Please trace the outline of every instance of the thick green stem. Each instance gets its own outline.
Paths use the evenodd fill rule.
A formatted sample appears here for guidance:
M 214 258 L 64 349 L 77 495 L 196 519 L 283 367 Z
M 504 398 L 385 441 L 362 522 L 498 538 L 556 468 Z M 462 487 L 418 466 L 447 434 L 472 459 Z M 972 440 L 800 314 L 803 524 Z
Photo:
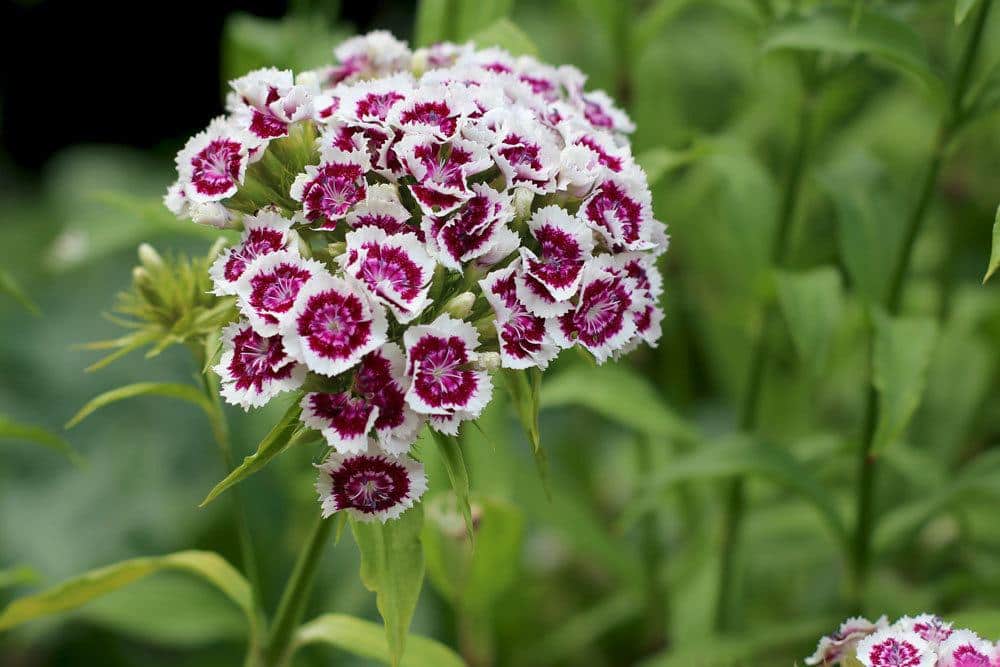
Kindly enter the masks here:
M 669 643 L 670 613 L 669 590 L 664 578 L 664 552 L 661 540 L 661 530 L 658 512 L 649 512 L 644 516 L 640 526 L 640 549 L 647 578 L 647 603 L 646 607 L 647 643 L 646 649 L 650 652 L 659 652 Z M 648 476 L 655 468 L 653 452 L 654 442 L 650 437 L 644 435 L 637 438 L 636 446 L 637 460 L 640 476 Z
M 723 523 L 719 585 L 715 617 L 715 628 L 720 631 L 731 629 L 735 622 L 736 574 L 741 528 L 745 511 L 745 485 L 742 476 L 730 481 L 726 492 Z M 807 85 L 798 116 L 798 123 L 791 162 L 786 177 L 770 254 L 771 268 L 779 267 L 784 263 L 804 175 L 811 132 L 813 100 L 811 93 L 812 85 Z M 774 305 L 769 303 L 764 309 L 763 324 L 754 342 L 739 417 L 739 429 L 744 432 L 753 432 L 757 426 L 760 401 L 770 350 L 770 342 L 777 317 Z M 809 62 L 803 79 L 809 84 L 811 67 Z
M 271 632 L 264 652 L 265 666 L 270 667 L 277 667 L 284 664 L 287 659 L 294 630 L 299 624 L 314 581 L 315 574 L 334 521 L 319 518 L 301 552 L 284 590 L 271 628 Z
M 255 611 L 261 622 L 265 620 L 258 565 L 247 518 L 246 506 L 239 488 L 233 488 L 232 493 L 232 504 L 234 513 L 243 569 L 250 584 Z M 208 373 L 201 373 L 202 386 L 212 410 L 211 424 L 214 438 L 220 451 L 226 473 L 230 473 L 235 467 L 228 424 L 221 402 L 218 386 Z M 199 349 L 194 356 L 199 365 L 199 372 L 205 363 L 205 356 Z
M 963 105 L 993 0 L 984 0 L 980 4 L 970 36 L 963 53 L 951 95 L 949 107 L 939 126 L 916 204 L 906 224 L 900 250 L 896 255 L 884 306 L 890 315 L 896 315 L 900 310 L 905 284 L 916 239 L 921 229 L 931 202 L 950 142 L 963 121 Z M 871 564 L 871 537 L 875 523 L 874 495 L 877 478 L 877 459 L 871 452 L 878 418 L 877 393 L 872 382 L 874 336 L 869 325 L 868 373 L 866 379 L 866 400 L 858 462 L 857 514 L 851 548 L 852 583 L 851 606 L 861 612 L 863 594 Z

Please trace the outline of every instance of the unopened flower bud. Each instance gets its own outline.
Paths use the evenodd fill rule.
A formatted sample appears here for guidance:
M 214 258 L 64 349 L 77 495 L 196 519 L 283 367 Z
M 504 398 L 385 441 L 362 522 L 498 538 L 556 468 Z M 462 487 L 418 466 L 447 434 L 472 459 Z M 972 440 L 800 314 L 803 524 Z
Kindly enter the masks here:
M 417 50 L 413 53 L 411 60 L 411 71 L 413 72 L 414 76 L 419 78 L 427 69 L 429 57 L 428 51 L 425 47 Z
M 335 258 L 345 253 L 347 248 L 346 242 L 334 242 L 327 245 L 327 250 L 331 258 Z
M 476 364 L 479 369 L 485 371 L 492 371 L 497 370 L 500 366 L 501 358 L 498 352 L 489 351 L 480 353 L 479 352 Z
M 459 294 L 451 299 L 445 306 L 444 311 L 458 319 L 463 319 L 471 313 L 476 297 L 473 293 L 467 291 Z
M 132 279 L 134 284 L 139 287 L 151 284 L 151 278 L 149 273 L 145 267 L 141 266 L 135 266 L 132 271 Z
M 147 270 L 154 270 L 163 267 L 163 259 L 153 247 L 147 243 L 143 243 L 139 245 L 137 254 L 141 264 Z
M 525 220 L 531 216 L 531 207 L 534 197 L 534 193 L 526 188 L 519 187 L 514 189 L 513 196 L 513 204 L 515 212 L 515 220 Z
M 496 321 L 494 316 L 490 315 L 475 322 L 474 325 L 480 338 L 480 342 L 495 340 L 497 337 Z
M 216 202 L 193 205 L 190 211 L 191 218 L 195 223 L 222 229 L 228 228 L 233 220 L 233 215 L 226 207 Z

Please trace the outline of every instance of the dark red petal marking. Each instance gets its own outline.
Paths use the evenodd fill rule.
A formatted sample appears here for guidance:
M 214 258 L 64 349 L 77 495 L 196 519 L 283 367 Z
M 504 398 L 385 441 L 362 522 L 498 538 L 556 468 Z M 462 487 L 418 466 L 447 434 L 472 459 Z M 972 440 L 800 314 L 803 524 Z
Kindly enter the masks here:
M 344 459 L 340 466 L 330 474 L 332 485 L 331 493 L 339 510 L 351 508 L 371 515 L 391 508 L 406 499 L 410 491 L 410 483 L 406 468 L 401 464 L 384 457 L 361 455 Z

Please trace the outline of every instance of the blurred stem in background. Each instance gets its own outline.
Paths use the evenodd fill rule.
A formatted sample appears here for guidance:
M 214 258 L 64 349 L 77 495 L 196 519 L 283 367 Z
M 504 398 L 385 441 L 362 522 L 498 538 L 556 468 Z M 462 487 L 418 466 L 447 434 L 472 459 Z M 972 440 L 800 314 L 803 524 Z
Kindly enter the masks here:
M 786 259 L 791 233 L 804 177 L 812 129 L 812 116 L 815 103 L 813 90 L 817 90 L 815 56 L 805 56 L 799 60 L 803 90 L 798 112 L 796 132 L 770 252 L 768 272 L 780 268 Z M 745 479 L 738 477 L 729 483 L 725 496 L 718 595 L 715 612 L 715 626 L 718 631 L 731 630 L 736 624 L 737 610 L 739 605 L 737 568 L 741 526 L 745 515 Z M 769 294 L 762 317 L 763 323 L 753 344 L 749 368 L 739 414 L 739 430 L 752 434 L 757 427 L 765 374 L 770 354 L 770 341 L 776 329 L 778 317 L 773 299 Z
M 264 653 L 264 666 L 269 667 L 278 667 L 287 663 L 290 645 L 294 630 L 299 625 L 314 582 L 316 572 L 323 550 L 335 521 L 319 517 L 300 553 L 288 582 L 282 594 Z
M 884 306 L 889 315 L 899 314 L 905 284 L 916 238 L 923 225 L 951 141 L 966 120 L 963 106 L 993 0 L 983 0 L 980 4 L 953 83 L 949 102 L 937 131 L 930 158 L 916 203 L 904 230 L 903 243 L 892 268 L 888 293 Z M 874 498 L 877 470 L 877 458 L 872 452 L 878 417 L 878 396 L 873 380 L 874 336 L 869 315 L 867 392 L 858 465 L 857 511 L 854 535 L 851 546 L 852 585 L 850 605 L 860 613 L 863 607 L 863 594 L 871 566 L 871 537 L 875 521 Z
M 215 419 L 209 420 L 213 425 L 213 436 L 221 453 L 226 475 L 234 470 L 235 464 L 227 419 L 221 401 L 217 375 L 204 367 L 208 364 L 207 343 L 192 347 L 204 393 L 215 415 Z M 240 488 L 233 488 L 231 501 L 234 511 L 244 573 L 250 583 L 255 611 L 262 625 L 265 623 L 263 599 L 261 589 L 259 569 L 247 518 L 246 507 Z

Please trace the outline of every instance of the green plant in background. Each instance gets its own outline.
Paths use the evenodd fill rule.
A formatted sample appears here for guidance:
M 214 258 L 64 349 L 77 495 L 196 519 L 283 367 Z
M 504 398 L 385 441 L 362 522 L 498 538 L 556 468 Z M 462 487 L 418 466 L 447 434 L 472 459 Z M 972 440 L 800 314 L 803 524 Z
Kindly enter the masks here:
M 354 525 L 368 596 L 357 581 L 354 549 L 322 547 L 340 526 L 321 521 L 313 533 L 288 519 L 313 502 L 299 470 L 317 456 L 308 439 L 271 411 L 252 426 L 279 424 L 243 464 L 244 474 L 269 466 L 271 473 L 217 489 L 240 494 L 254 522 L 261 575 L 241 556 L 242 575 L 216 553 L 187 551 L 192 545 L 237 555 L 240 539 L 189 529 L 164 543 L 173 555 L 125 561 L 11 605 L 0 619 L 5 627 L 96 598 L 74 619 L 158 645 L 204 649 L 172 653 L 163 664 L 232 664 L 236 641 L 251 638 L 251 659 L 274 660 L 294 652 L 296 664 L 328 664 L 315 646 L 325 644 L 362 659 L 389 663 L 406 637 L 403 665 L 681 665 L 800 664 L 820 636 L 848 614 L 903 616 L 929 609 L 992 640 L 1000 637 L 997 608 L 1000 536 L 993 515 L 1000 481 L 995 450 L 1000 419 L 996 397 L 1000 309 L 990 277 L 1000 261 L 1000 219 L 995 224 L 998 120 L 998 14 L 990 1 L 880 2 L 659 1 L 469 2 L 449 0 L 418 4 L 413 44 L 468 39 L 583 67 L 591 86 L 613 91 L 639 126 L 632 147 L 671 226 L 663 341 L 657 350 L 637 352 L 634 363 L 604 369 L 564 354 L 545 375 L 496 377 L 508 389 L 454 442 L 423 436 L 416 445 L 431 480 L 421 518 L 410 514 L 390 533 Z M 282 22 L 237 15 L 226 25 L 223 79 L 269 64 L 300 69 L 318 66 L 350 29 L 329 26 L 337 10 L 302 3 Z M 199 371 L 216 363 L 219 320 L 167 308 L 134 334 L 116 343 L 163 350 L 157 364 L 172 364 L 171 348 L 183 341 Z M 89 203 L 117 221 L 93 237 L 86 250 L 123 265 L 109 253 L 172 227 L 154 200 L 102 192 Z M 198 404 L 216 424 L 232 426 L 236 459 L 253 431 L 242 418 L 226 424 L 215 390 L 196 383 L 133 384 L 144 374 L 117 376 L 137 387 L 95 399 L 82 415 L 118 398 L 158 393 Z M 7 317 L 16 331 L 70 315 L 29 265 L 7 266 L 42 307 L 44 318 Z M 62 446 L 61 440 L 25 423 L 47 423 L 26 401 L 8 399 L 6 437 Z M 96 641 L 116 648 L 121 664 L 156 664 L 159 658 L 103 632 Z M 75 242 L 95 225 L 89 212 L 70 219 L 56 249 L 74 257 Z M 159 634 L 127 617 L 164 592 Z M 68 645 L 82 659 L 94 650 L 61 633 L 30 638 L 41 650 Z M 222 591 L 217 600 L 167 573 L 138 584 L 153 571 L 191 573 Z M 39 580 L 21 567 L 0 572 L 1 592 Z M 174 472 L 172 485 L 190 490 L 173 504 L 191 506 L 205 490 Z M 75 477 L 99 476 L 105 465 L 76 429 L 89 466 Z M 307 540 L 280 599 L 269 597 L 290 569 L 287 554 Z M 21 632 L 0 637 L 0 655 L 18 654 Z M 47 569 L 25 549 L 2 561 Z M 168 441 L 181 450 L 200 444 L 194 430 Z M 191 609 L 199 623 L 184 627 L 169 610 Z M 134 597 L 95 599 L 131 581 Z M 376 19 L 398 30 L 407 8 Z M 221 527 L 234 521 L 211 504 L 206 511 Z M 189 260 L 161 259 L 179 276 Z M 370 620 L 378 610 L 391 634 Z M 426 572 L 430 587 L 413 586 Z M 309 606 L 320 614 L 303 624 Z

